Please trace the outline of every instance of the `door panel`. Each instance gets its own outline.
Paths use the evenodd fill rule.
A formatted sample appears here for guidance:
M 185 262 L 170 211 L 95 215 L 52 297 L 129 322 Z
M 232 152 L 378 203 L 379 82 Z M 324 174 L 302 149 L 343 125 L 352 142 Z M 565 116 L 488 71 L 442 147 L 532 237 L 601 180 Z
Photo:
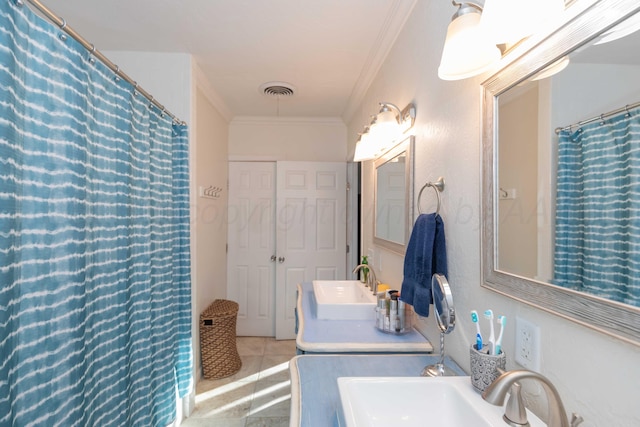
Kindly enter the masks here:
M 239 303 L 237 334 L 247 336 L 274 336 L 278 339 L 295 339 L 295 309 L 297 284 L 317 279 L 346 279 L 346 163 L 290 162 L 229 162 L 228 275 L 227 297 Z
M 297 284 L 318 278 L 327 279 L 346 279 L 346 163 L 296 162 L 278 162 L 277 175 L 278 183 L 276 229 L 278 246 L 277 251 L 279 259 L 276 269 L 276 339 L 295 339 L 295 320 L 294 313 Z
M 276 166 L 275 162 L 229 162 L 228 246 L 227 262 L 228 272 L 227 297 L 239 303 L 239 309 L 237 323 L 237 334 L 243 336 L 275 336 L 275 287 L 274 283 L 275 265 L 271 258 L 275 253 L 275 222 Z

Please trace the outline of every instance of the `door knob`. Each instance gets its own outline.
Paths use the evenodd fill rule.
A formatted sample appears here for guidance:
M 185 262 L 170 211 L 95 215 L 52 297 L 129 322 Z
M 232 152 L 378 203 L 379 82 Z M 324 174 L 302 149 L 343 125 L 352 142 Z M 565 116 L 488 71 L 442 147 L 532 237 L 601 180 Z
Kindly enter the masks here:
M 272 255 L 270 258 L 271 262 L 275 262 L 277 258 L 276 255 Z
M 285 257 L 279 257 L 278 260 L 281 264 L 282 263 L 285 261 Z

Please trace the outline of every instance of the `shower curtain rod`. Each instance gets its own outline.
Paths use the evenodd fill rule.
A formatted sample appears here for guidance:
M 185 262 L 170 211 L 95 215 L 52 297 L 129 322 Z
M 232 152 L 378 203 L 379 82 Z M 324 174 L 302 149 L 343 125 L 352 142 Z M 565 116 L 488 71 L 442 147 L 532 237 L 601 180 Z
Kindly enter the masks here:
M 94 44 L 90 43 L 67 24 L 63 18 L 59 17 L 49 8 L 37 0 L 26 0 L 47 18 L 59 27 L 78 42 L 95 57 L 101 61 L 119 77 L 134 86 L 135 90 L 146 98 L 161 111 L 161 113 L 169 115 L 175 123 L 185 125 L 186 123 L 178 118 L 157 101 L 155 100 L 153 96 L 139 86 L 137 82 L 132 79 L 102 53 L 96 49 Z M 14 0 L 19 7 L 24 4 L 23 0 Z
M 626 111 L 628 114 L 630 109 L 634 109 L 635 108 L 640 107 L 640 101 L 635 103 L 626 105 L 626 106 L 600 115 L 574 124 L 562 127 L 558 127 L 555 129 L 555 133 L 558 134 L 563 130 L 571 130 L 571 128 L 576 126 L 579 127 L 585 124 L 593 122 L 597 120 L 603 120 L 606 118 Z

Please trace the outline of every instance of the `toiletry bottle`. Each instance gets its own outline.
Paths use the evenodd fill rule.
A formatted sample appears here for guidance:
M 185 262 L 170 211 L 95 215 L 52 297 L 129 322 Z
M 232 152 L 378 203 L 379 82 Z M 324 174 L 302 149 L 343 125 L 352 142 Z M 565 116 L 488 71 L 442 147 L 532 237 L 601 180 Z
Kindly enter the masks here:
M 398 300 L 398 320 L 397 331 L 399 332 L 404 331 L 405 327 L 405 304 L 402 300 Z
M 389 316 L 390 320 L 390 331 L 394 333 L 397 329 L 398 317 L 398 302 L 397 298 L 395 299 L 392 298 L 390 302 L 390 312 Z
M 385 298 L 385 311 L 384 326 L 384 330 L 389 332 L 390 328 L 390 300 L 389 298 Z
M 369 271 L 368 268 L 364 267 L 359 271 L 361 272 L 361 276 L 360 281 L 363 283 L 367 283 L 368 275 Z M 368 256 L 362 256 L 361 264 L 369 265 L 368 264 Z

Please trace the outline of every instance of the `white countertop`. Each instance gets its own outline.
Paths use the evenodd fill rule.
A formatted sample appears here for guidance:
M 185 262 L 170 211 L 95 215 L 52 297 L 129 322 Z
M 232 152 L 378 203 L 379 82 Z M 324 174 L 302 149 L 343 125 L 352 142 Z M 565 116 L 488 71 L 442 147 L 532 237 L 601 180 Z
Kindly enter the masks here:
M 425 366 L 439 362 L 439 355 L 394 354 L 355 355 L 336 354 L 332 355 L 303 355 L 294 357 L 290 363 L 291 385 L 291 402 L 290 427 L 325 427 L 338 426 L 338 411 L 341 404 L 337 382 L 337 377 L 372 376 L 419 376 Z M 445 357 L 445 365 L 457 374 L 463 376 L 467 375 L 452 359 Z M 383 395 L 380 404 L 384 402 Z
M 298 317 L 298 327 L 296 343 L 299 350 L 306 353 L 433 353 L 433 346 L 423 335 L 416 330 L 402 335 L 390 334 L 379 331 L 375 326 L 373 318 L 369 321 L 357 320 L 321 320 L 316 317 L 316 304 L 311 282 L 298 285 L 297 313 Z

